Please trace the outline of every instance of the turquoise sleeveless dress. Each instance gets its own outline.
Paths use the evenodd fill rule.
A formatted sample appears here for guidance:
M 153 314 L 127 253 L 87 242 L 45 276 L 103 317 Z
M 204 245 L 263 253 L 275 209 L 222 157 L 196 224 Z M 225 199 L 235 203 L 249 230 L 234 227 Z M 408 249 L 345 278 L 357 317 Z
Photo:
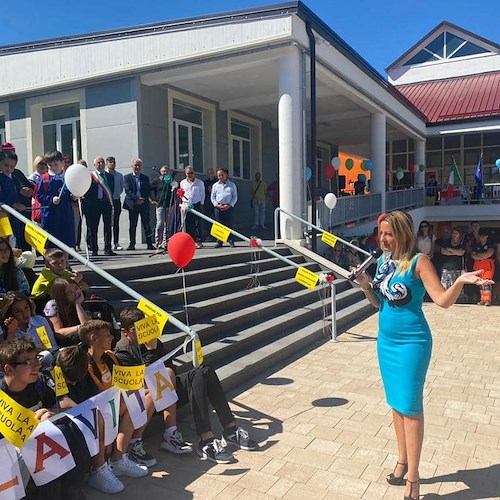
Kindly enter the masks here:
M 423 390 L 432 350 L 432 339 L 430 329 L 422 311 L 422 307 L 425 289 L 421 280 L 414 277 L 415 268 L 420 256 L 415 256 L 408 272 L 402 275 L 396 274 L 397 262 L 388 254 L 379 258 L 375 277 L 373 281 L 373 288 L 380 301 L 379 316 L 379 332 L 377 342 L 378 359 L 387 401 L 390 407 L 405 415 L 417 415 L 423 413 Z

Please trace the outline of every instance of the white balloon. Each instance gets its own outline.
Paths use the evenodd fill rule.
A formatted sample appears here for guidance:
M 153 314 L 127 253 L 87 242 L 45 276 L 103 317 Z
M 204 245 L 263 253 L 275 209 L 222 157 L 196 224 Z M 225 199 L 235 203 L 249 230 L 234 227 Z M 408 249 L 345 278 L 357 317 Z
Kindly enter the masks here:
M 405 174 L 401 171 L 397 172 L 396 173 L 396 178 L 399 180 L 403 179 L 404 175 Z
M 331 159 L 331 164 L 337 171 L 341 164 L 341 161 L 339 157 L 335 157 Z
M 64 175 L 64 179 L 66 186 L 71 193 L 73 195 L 78 198 L 84 196 L 89 189 L 92 182 L 92 178 L 90 172 L 84 165 L 78 164 L 73 164 L 66 170 Z
M 327 207 L 331 210 L 336 206 L 337 202 L 337 197 L 332 193 L 327 193 L 324 198 L 324 202 Z

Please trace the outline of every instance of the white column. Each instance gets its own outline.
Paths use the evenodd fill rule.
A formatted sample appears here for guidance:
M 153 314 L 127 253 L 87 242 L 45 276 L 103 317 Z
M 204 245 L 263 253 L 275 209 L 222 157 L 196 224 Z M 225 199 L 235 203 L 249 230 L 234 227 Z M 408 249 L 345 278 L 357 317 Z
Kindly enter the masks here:
M 420 188 L 424 187 L 425 183 L 425 172 L 420 172 L 419 167 L 421 164 L 425 165 L 425 140 L 414 140 L 415 148 L 415 187 Z
M 305 182 L 305 171 L 303 163 L 302 103 L 301 88 L 301 61 L 300 52 L 294 47 L 290 47 L 286 55 L 281 56 L 279 63 L 279 91 L 278 114 L 279 144 L 279 179 L 280 207 L 289 212 L 300 217 L 305 211 L 304 206 L 305 200 L 303 187 Z M 281 238 L 290 239 L 302 239 L 302 224 L 283 215 L 280 220 L 281 224 Z
M 381 213 L 385 213 L 386 202 L 385 198 L 386 194 L 386 115 L 382 113 L 375 113 L 371 115 L 371 159 L 373 164 L 370 181 L 370 191 L 373 193 L 381 193 Z

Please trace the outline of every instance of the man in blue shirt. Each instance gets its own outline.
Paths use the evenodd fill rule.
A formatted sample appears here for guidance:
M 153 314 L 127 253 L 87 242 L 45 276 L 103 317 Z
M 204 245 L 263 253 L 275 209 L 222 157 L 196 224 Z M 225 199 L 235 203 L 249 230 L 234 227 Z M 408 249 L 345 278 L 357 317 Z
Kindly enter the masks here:
M 227 169 L 218 168 L 217 173 L 218 181 L 213 185 L 211 195 L 211 201 L 214 207 L 215 216 L 215 220 L 232 229 L 234 207 L 237 201 L 238 197 L 236 185 L 231 181 L 228 180 L 228 174 Z M 234 241 L 231 233 L 228 239 L 228 241 L 231 247 L 234 247 Z M 218 241 L 215 247 L 216 249 L 222 247 L 222 242 Z

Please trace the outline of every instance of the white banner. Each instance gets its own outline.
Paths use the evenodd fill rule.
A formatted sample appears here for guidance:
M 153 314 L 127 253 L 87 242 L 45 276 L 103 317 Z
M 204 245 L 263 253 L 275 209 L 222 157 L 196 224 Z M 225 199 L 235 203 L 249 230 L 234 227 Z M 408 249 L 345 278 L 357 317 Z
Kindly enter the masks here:
M 128 391 L 122 390 L 121 392 L 131 418 L 134 429 L 139 429 L 147 423 L 147 418 L 146 403 L 145 398 L 146 396 L 144 386 L 142 388 L 136 391 Z
M 22 478 L 18 462 L 17 453 L 15 447 L 4 438 L 0 440 L 0 498 L 3 500 L 19 500 L 25 496 L 25 492 Z
M 25 444 L 22 449 L 22 455 L 25 463 L 36 485 L 39 486 L 46 484 L 59 477 L 75 467 L 75 462 L 64 434 L 50 420 L 45 420 L 39 424 Z
M 116 439 L 118 432 L 119 417 L 120 409 L 120 390 L 115 387 L 111 387 L 111 388 L 89 399 L 93 401 L 103 416 L 104 422 L 104 442 L 106 446 L 112 444 Z
M 174 385 L 166 368 L 163 359 L 157 361 L 146 367 L 145 376 L 146 384 L 153 399 L 154 406 L 157 411 L 161 411 L 167 408 L 179 400 L 177 394 L 175 391 Z
M 86 400 L 80 404 L 64 412 L 75 424 L 79 429 L 81 431 L 84 438 L 89 452 L 92 457 L 98 454 L 99 450 L 99 412 L 97 407 L 92 400 Z

